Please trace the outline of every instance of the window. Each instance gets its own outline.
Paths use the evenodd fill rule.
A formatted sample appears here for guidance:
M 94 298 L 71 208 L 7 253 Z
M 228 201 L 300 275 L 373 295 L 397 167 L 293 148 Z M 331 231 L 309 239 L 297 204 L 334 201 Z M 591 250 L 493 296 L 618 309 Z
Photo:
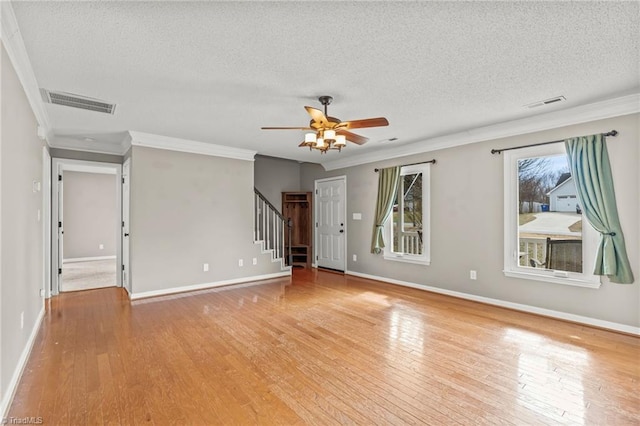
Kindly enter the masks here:
M 598 242 L 598 234 L 583 217 L 577 198 L 577 191 L 569 168 L 563 142 L 559 143 L 505 152 L 505 233 L 504 272 L 507 276 L 595 288 L 600 287 L 600 277 L 592 274 Z
M 429 204 L 430 164 L 422 164 L 402 167 L 399 186 L 394 204 L 393 210 L 385 225 L 385 238 L 384 259 L 392 260 L 429 265 L 430 259 L 430 231 L 429 227 L 430 215 Z

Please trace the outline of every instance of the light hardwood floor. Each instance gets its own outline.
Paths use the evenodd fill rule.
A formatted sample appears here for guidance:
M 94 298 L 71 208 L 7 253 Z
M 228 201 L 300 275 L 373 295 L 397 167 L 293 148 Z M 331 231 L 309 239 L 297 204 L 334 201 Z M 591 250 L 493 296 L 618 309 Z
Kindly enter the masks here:
M 49 301 L 45 318 L 9 413 L 12 417 L 41 416 L 46 424 L 67 425 L 130 424 L 363 424 L 512 424 L 639 425 L 640 339 L 629 336 L 425 292 L 327 272 L 294 270 L 293 278 L 129 302 L 123 289 L 111 288 L 64 294 Z

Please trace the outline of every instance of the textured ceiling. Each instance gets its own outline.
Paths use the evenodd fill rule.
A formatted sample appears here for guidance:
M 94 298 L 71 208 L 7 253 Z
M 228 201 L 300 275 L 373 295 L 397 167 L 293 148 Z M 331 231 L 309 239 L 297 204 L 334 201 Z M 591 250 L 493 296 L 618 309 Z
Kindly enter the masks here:
M 115 145 L 127 130 L 131 130 L 255 150 L 261 154 L 311 162 L 353 156 L 484 126 L 580 105 L 640 91 L 638 29 L 640 24 L 638 2 L 441 2 L 13 2 L 13 8 L 39 87 L 79 94 L 118 103 L 115 116 L 46 104 L 54 134 L 79 140 L 86 136 Z M 390 126 L 357 131 L 371 141 L 360 147 L 351 144 L 340 153 L 330 152 L 322 159 L 319 152 L 296 147 L 303 137 L 302 131 L 262 131 L 260 126 L 302 126 L 309 122 L 303 105 L 319 107 L 317 96 L 327 94 L 335 98 L 328 112 L 343 120 L 387 116 Z M 568 101 L 539 109 L 526 109 L 524 105 L 563 94 Z

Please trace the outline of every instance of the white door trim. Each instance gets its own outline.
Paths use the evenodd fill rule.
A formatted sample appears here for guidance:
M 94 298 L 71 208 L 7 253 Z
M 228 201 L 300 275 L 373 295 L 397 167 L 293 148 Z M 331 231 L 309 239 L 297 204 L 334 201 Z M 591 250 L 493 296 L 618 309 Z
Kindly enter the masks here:
M 43 240 L 44 244 L 43 251 L 43 279 L 41 296 L 48 298 L 51 296 L 51 261 L 52 257 L 51 250 L 51 227 L 52 187 L 51 183 L 52 169 L 52 159 L 48 147 L 44 145 L 43 150 L 43 160 L 42 195 L 43 199 L 42 204 L 42 213 L 41 217 L 43 229 Z
M 58 183 L 58 176 L 64 171 L 75 171 L 112 174 L 116 174 L 116 205 L 118 221 L 114 230 L 116 233 L 116 255 L 118 268 L 121 269 L 122 261 L 122 235 L 121 231 L 122 213 L 122 187 L 120 183 L 122 179 L 122 164 L 69 159 L 53 158 L 51 170 L 51 184 L 52 188 L 51 205 L 51 282 L 50 295 L 53 296 L 59 294 L 60 287 L 58 271 L 59 265 L 58 247 L 59 241 L 58 224 L 59 220 Z M 121 274 L 117 273 L 117 286 L 122 287 L 122 278 Z
M 130 233 L 130 205 L 131 183 L 131 177 L 130 158 L 127 158 L 124 162 L 122 168 L 122 178 L 120 187 L 122 191 L 122 201 L 121 218 L 122 226 L 120 230 L 121 239 L 122 257 L 120 264 L 122 265 L 121 270 L 119 273 L 121 284 L 130 295 L 132 294 L 131 272 L 130 263 L 130 238 L 128 238 L 128 234 Z M 125 180 L 126 179 L 127 191 L 126 198 L 123 188 L 125 185 Z M 126 275 L 126 283 L 124 278 Z M 124 236 L 126 232 L 127 237 Z
M 347 208 L 347 177 L 345 175 L 328 178 L 318 179 L 314 181 L 314 197 L 313 201 L 314 207 L 313 211 L 314 241 L 314 249 L 312 266 L 317 268 L 318 240 L 319 242 L 318 235 L 317 219 L 318 215 L 317 211 L 318 207 L 318 184 L 331 181 L 343 181 L 345 190 L 344 193 L 343 213 L 344 221 L 344 245 L 343 249 L 344 257 L 343 256 L 344 264 L 342 271 L 347 272 L 347 241 L 348 231 Z

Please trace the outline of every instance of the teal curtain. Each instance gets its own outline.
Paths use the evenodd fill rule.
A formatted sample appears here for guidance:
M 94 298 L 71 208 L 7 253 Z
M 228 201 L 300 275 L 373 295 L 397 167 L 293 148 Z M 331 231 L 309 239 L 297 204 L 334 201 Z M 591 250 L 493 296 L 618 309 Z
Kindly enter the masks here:
M 578 198 L 584 214 L 589 222 L 601 235 L 601 239 L 596 257 L 594 274 L 608 276 L 613 283 L 630 284 L 635 282 L 626 251 L 625 242 L 619 220 L 609 159 L 604 134 L 596 135 L 584 136 L 565 140 L 565 145 L 573 178 L 576 185 Z
M 393 204 L 395 200 L 399 182 L 400 172 L 400 167 L 393 167 L 379 170 L 378 190 L 372 240 L 371 249 L 371 253 L 379 254 L 385 246 L 383 238 L 383 233 L 384 225 L 393 208 Z

